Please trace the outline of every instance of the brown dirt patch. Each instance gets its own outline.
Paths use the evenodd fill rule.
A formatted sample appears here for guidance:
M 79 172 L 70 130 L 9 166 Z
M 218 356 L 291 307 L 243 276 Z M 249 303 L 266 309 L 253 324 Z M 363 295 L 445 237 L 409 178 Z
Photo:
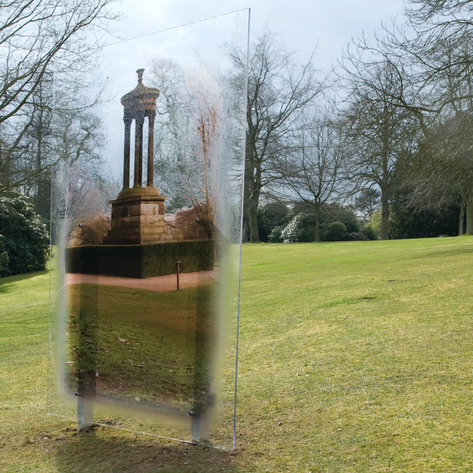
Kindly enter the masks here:
M 67 273 L 66 276 L 66 284 L 76 284 L 85 283 L 100 284 L 148 290 L 158 292 L 169 292 L 177 289 L 177 278 L 176 274 L 148 278 L 144 279 L 119 277 L 99 275 Z M 181 289 L 215 283 L 218 277 L 218 272 L 215 268 L 214 270 L 179 274 L 179 288 Z

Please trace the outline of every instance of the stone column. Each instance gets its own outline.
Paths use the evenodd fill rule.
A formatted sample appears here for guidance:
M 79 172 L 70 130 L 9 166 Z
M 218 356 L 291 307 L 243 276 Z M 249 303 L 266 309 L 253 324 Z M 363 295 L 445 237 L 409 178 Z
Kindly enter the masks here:
M 144 115 L 138 115 L 135 120 L 135 151 L 134 174 L 134 187 L 142 187 L 142 171 L 143 149 L 143 133 Z
M 149 126 L 148 141 L 148 150 L 147 173 L 147 187 L 153 187 L 153 177 L 154 143 L 154 125 L 156 113 L 155 111 L 150 111 L 148 117 Z
M 130 180 L 130 136 L 131 124 L 132 120 L 129 118 L 124 118 L 125 130 L 124 153 L 124 160 L 123 183 L 123 188 L 129 188 Z

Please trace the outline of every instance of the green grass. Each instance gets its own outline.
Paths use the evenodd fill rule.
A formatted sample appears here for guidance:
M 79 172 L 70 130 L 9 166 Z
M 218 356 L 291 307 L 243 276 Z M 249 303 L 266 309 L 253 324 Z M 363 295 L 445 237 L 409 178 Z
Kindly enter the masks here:
M 473 297 L 473 237 L 467 237 L 404 241 L 274 245 L 244 245 L 243 258 L 237 443 L 238 451 L 230 453 L 103 428 L 77 436 L 70 422 L 47 416 L 45 407 L 47 344 L 47 275 L 43 273 L 0 280 L 0 472 L 267 472 L 473 472 Z
M 473 380 L 471 362 L 473 351 L 472 326 L 473 240 L 469 237 L 453 239 L 287 246 L 276 251 L 270 246 L 249 247 L 245 260 L 242 332 L 241 339 L 241 404 L 252 406 L 252 435 L 271 439 L 257 450 L 264 452 L 269 471 L 371 472 L 378 471 L 471 471 L 473 467 L 473 429 L 471 409 Z

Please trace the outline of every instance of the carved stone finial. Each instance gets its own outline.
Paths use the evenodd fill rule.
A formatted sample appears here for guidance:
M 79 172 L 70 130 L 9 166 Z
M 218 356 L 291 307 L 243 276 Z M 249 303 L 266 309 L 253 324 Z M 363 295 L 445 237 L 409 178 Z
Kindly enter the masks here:
M 145 69 L 143 68 L 141 68 L 136 71 L 138 75 L 138 81 L 141 85 L 143 78 L 143 74 Z

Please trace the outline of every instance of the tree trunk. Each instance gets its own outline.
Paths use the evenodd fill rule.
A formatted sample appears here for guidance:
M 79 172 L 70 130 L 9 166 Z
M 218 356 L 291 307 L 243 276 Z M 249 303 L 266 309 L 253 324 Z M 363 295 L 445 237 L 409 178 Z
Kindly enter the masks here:
M 382 191 L 381 201 L 382 205 L 381 220 L 382 218 L 381 233 L 381 240 L 385 240 L 389 239 L 389 217 L 390 215 L 388 198 L 387 198 L 386 194 L 387 193 Z
M 257 218 L 258 200 L 254 196 L 250 196 L 248 208 L 248 222 L 250 234 L 250 243 L 258 243 L 259 241 L 258 223 Z
M 261 175 L 259 167 L 255 162 L 254 155 L 250 152 L 247 151 L 245 167 L 245 204 L 247 211 L 247 221 L 249 232 L 249 243 L 256 243 L 260 241 L 258 228 L 257 213 L 261 188 Z
M 462 203 L 460 207 L 459 224 L 458 235 L 460 236 L 464 234 L 464 228 L 465 210 L 465 205 L 462 201 Z
M 473 234 L 473 192 L 472 195 L 468 198 L 466 206 L 466 233 L 469 234 Z
M 320 204 L 319 202 L 315 202 L 315 242 L 320 242 Z
M 248 223 L 246 216 L 246 214 L 243 219 L 242 226 L 242 243 L 247 243 L 248 241 L 248 227 L 247 223 Z

